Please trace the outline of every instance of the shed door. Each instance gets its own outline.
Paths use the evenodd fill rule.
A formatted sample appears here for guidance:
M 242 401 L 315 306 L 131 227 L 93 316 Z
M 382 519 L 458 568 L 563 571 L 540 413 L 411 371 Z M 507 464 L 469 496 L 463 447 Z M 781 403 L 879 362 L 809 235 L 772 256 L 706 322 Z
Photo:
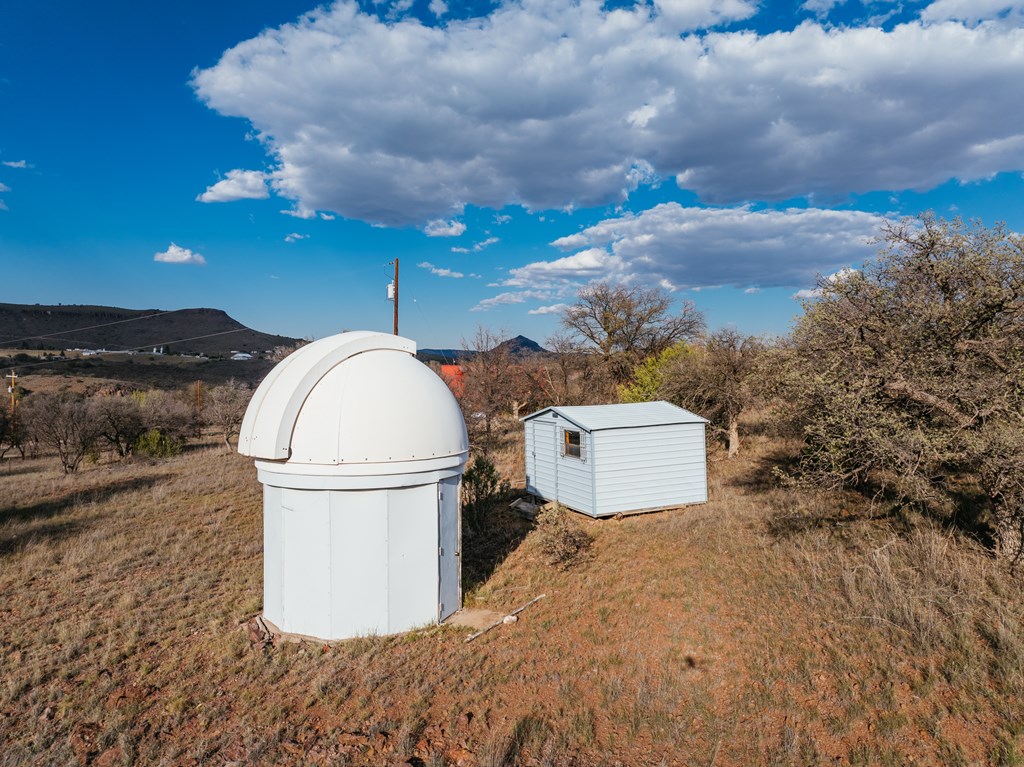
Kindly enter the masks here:
M 531 447 L 531 459 L 534 463 L 535 473 L 533 481 L 537 494 L 548 500 L 557 500 L 556 456 L 558 452 L 556 440 L 556 429 L 554 424 L 539 421 L 534 424 L 533 435 L 533 443 Z
M 438 485 L 439 555 L 439 575 L 438 620 L 442 621 L 461 607 L 460 579 L 460 520 L 458 494 L 459 477 L 453 477 L 441 481 Z

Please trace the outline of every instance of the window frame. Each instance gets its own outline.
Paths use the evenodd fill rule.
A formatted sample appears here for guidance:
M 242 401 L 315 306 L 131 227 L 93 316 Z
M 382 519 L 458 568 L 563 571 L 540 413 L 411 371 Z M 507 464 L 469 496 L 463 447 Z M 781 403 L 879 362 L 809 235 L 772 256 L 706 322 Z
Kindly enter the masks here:
M 561 454 L 562 458 L 569 458 L 583 462 L 586 462 L 586 456 L 584 432 L 582 429 L 573 429 L 562 427 Z M 570 435 L 576 435 L 577 442 L 572 443 Z

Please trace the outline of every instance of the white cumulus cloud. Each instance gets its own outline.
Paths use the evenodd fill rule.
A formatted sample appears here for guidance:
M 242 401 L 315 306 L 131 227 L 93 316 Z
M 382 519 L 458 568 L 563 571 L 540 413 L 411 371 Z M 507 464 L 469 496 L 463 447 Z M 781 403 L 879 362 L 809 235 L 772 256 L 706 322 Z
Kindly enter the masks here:
M 9 187 L 5 184 L 1 182 L 0 183 L 0 193 L 5 192 L 7 192 L 11 191 L 10 187 Z
M 308 239 L 311 235 L 292 232 L 285 236 L 284 241 L 288 243 L 293 243 L 301 240 Z
M 423 231 L 429 237 L 457 237 L 464 233 L 466 229 L 466 225 L 460 221 L 454 220 L 447 221 L 443 219 L 435 219 L 427 223 L 424 227 Z
M 2 164 L 7 167 L 19 169 L 23 169 L 29 167 L 25 160 L 21 160 L 17 161 L 3 161 Z
M 550 305 L 538 307 L 527 312 L 530 315 L 539 315 L 560 314 L 566 310 L 569 305 L 564 303 L 558 303 Z
M 804 10 L 814 14 L 820 17 L 824 17 L 828 15 L 835 6 L 842 4 L 845 0 L 805 0 L 800 7 Z
M 509 271 L 511 277 L 502 283 L 507 286 L 522 287 L 539 284 L 549 286 L 558 283 L 584 281 L 596 279 L 621 279 L 628 265 L 620 257 L 602 248 L 595 247 L 584 250 L 572 255 L 550 261 L 538 261 Z
M 467 276 L 463 273 L 442 267 L 438 267 L 429 262 L 420 262 L 416 266 L 428 270 L 433 274 L 440 277 L 461 278 Z
M 196 198 L 199 202 L 209 203 L 234 201 L 244 199 L 266 199 L 269 195 L 265 174 L 259 171 L 236 169 L 228 172 L 225 178 L 208 188 Z
M 205 265 L 206 263 L 204 256 L 189 249 L 181 247 L 172 242 L 167 250 L 154 254 L 154 261 L 158 262 L 174 264 L 184 264 Z
M 461 247 L 452 247 L 450 251 L 464 254 L 474 252 L 479 252 L 488 247 L 500 241 L 500 239 L 492 236 L 476 243 L 471 248 Z
M 870 257 L 877 249 L 872 243 L 886 219 L 876 214 L 860 211 L 795 208 L 783 210 L 755 210 L 748 206 L 729 208 L 682 207 L 676 203 L 664 203 L 642 212 L 605 220 L 580 232 L 557 239 L 551 244 L 562 250 L 584 249 L 566 258 L 532 264 L 510 271 L 518 285 L 553 275 L 566 279 L 590 279 L 623 274 L 655 285 L 664 280 L 678 288 L 706 288 L 727 285 L 739 288 L 791 286 L 800 287 L 812 284 L 817 274 L 831 272 Z
M 847 267 L 845 267 L 820 279 L 826 284 L 833 284 L 847 280 L 854 275 L 859 274 L 859 270 Z M 819 287 L 802 289 L 793 294 L 792 298 L 799 300 L 804 300 L 815 299 L 821 297 L 824 291 Z
M 666 28 L 672 32 L 709 28 L 728 22 L 747 19 L 756 13 L 758 3 L 754 0 L 653 0 L 660 21 L 667 22 Z
M 552 299 L 552 292 L 545 290 L 523 290 L 504 292 L 496 296 L 482 300 L 469 310 L 474 312 L 487 311 L 498 306 L 506 305 L 521 304 L 531 299 L 548 300 Z
M 748 18 L 756 4 L 742 0 L 668 0 L 622 8 L 571 0 L 521 0 L 501 3 L 487 16 L 428 26 L 411 17 L 385 21 L 344 0 L 234 46 L 213 66 L 193 74 L 197 96 L 221 114 L 248 119 L 274 159 L 269 181 L 277 194 L 292 201 L 300 215 L 320 210 L 391 227 L 457 217 L 467 204 L 494 209 L 517 204 L 532 210 L 580 208 L 624 200 L 639 185 L 670 179 L 714 205 L 802 197 L 827 201 L 873 190 L 927 189 L 955 178 L 966 181 L 1024 168 L 1024 99 L 1011 98 L 1024 80 L 1024 29 L 1009 23 L 971 23 L 1020 6 L 994 2 L 958 0 L 941 0 L 927 7 L 923 18 L 885 29 L 871 26 L 834 26 L 807 21 L 794 29 L 765 34 L 750 31 L 708 31 L 708 25 Z
M 1009 0 L 937 0 L 925 8 L 921 13 L 921 19 L 938 22 L 951 20 L 960 21 L 970 24 L 977 24 L 983 21 L 995 21 L 1001 24 L 1020 24 L 1024 17 L 1024 2 Z

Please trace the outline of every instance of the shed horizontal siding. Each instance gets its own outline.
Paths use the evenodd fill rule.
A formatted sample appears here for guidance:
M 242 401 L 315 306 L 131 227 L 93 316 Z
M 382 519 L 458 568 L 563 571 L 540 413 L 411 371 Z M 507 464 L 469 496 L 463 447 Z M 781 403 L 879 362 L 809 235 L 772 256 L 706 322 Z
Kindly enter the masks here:
M 593 494 L 592 465 L 589 459 L 592 451 L 592 435 L 580 431 L 582 451 L 587 460 L 561 455 L 561 445 L 564 438 L 560 429 L 556 434 L 557 445 L 555 455 L 558 475 L 557 500 L 569 508 L 589 514 L 593 514 Z M 569 429 L 576 430 L 573 425 L 568 425 Z M 567 427 L 563 422 L 562 427 Z
M 682 424 L 601 431 L 594 434 L 594 450 L 599 466 L 596 476 L 596 514 L 602 516 L 648 508 L 705 502 L 707 498 L 706 461 L 703 424 Z

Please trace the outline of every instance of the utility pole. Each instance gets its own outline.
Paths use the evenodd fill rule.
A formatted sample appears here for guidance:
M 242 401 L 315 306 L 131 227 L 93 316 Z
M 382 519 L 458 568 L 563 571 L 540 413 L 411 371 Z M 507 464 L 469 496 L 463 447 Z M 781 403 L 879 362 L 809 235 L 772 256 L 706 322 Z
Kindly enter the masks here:
M 15 373 L 13 369 L 11 369 L 9 375 L 10 383 L 8 388 L 10 396 L 10 408 L 12 423 L 15 418 L 16 399 L 15 396 L 15 382 L 18 377 Z
M 394 265 L 394 279 L 392 284 L 388 286 L 388 298 L 393 301 L 393 331 L 394 335 L 398 335 L 399 331 L 399 324 L 398 320 L 399 314 L 399 259 L 396 257 L 393 262 L 389 262 Z

